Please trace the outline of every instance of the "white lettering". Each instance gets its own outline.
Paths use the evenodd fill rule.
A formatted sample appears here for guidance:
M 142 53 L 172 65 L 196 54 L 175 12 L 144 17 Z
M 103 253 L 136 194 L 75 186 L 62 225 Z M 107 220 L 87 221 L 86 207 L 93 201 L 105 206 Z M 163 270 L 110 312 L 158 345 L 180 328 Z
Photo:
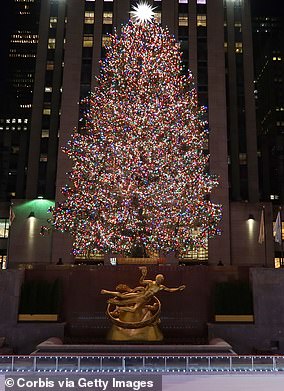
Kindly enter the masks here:
M 131 388 L 135 391 L 139 391 L 142 388 L 153 388 L 153 381 L 146 381 L 142 380 L 142 381 L 137 380 L 133 381 L 129 380 L 118 380 L 115 378 L 113 378 L 113 380 L 112 384 L 113 388 Z
M 52 381 L 47 378 L 44 379 L 40 378 L 36 380 L 27 380 L 23 378 L 18 378 L 17 381 L 17 386 L 21 388 L 25 387 L 30 388 L 53 388 L 54 386 L 54 381 Z
M 20 387 L 24 387 L 25 385 L 25 379 L 21 378 L 17 379 L 17 386 Z
M 104 390 L 102 391 L 106 391 L 109 381 L 107 380 L 105 381 L 101 379 L 88 380 L 85 378 L 80 378 L 78 381 L 78 387 L 83 388 L 101 388 Z

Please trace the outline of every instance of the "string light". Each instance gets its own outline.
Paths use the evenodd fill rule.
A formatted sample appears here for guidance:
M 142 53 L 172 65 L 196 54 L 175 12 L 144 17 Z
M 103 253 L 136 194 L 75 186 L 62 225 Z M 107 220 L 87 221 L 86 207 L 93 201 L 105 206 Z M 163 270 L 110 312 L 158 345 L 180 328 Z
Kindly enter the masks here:
M 143 244 L 148 251 L 178 251 L 181 255 L 190 248 L 204 246 L 209 238 L 219 233 L 217 226 L 221 216 L 221 205 L 213 204 L 209 199 L 210 191 L 217 186 L 217 179 L 208 173 L 208 156 L 204 151 L 208 135 L 205 109 L 199 107 L 191 73 L 188 77 L 182 75 L 181 55 L 178 44 L 168 31 L 152 20 L 144 23 L 130 22 L 124 26 L 120 37 L 116 35 L 110 37 L 111 44 L 105 59 L 101 64 L 101 71 L 96 89 L 81 103 L 85 108 L 80 131 L 75 131 L 65 151 L 74 164 L 69 174 L 70 184 L 62 189 L 66 199 L 53 210 L 53 224 L 56 229 L 69 232 L 74 236 L 74 255 L 101 252 L 116 252 L 128 254 L 137 243 Z

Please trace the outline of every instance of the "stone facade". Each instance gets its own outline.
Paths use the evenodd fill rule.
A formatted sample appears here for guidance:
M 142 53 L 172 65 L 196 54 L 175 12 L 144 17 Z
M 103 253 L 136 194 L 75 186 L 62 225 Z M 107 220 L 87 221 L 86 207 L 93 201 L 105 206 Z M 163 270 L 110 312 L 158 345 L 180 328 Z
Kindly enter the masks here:
M 233 324 L 225 323 L 221 324 L 213 323 L 209 323 L 208 328 L 209 338 L 218 337 L 222 338 L 232 345 L 234 350 L 239 354 L 258 353 L 275 353 L 284 354 L 284 269 L 254 268 L 250 270 L 250 276 L 253 292 L 254 314 L 254 324 Z

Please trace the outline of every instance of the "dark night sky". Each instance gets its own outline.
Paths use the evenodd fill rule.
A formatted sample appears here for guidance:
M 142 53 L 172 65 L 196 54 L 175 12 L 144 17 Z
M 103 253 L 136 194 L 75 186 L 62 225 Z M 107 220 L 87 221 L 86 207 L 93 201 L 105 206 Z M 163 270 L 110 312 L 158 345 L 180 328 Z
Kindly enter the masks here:
M 284 1 L 282 0 L 251 0 L 252 12 L 253 14 L 258 15 L 265 15 L 267 14 L 273 16 L 282 15 L 283 17 L 284 13 Z

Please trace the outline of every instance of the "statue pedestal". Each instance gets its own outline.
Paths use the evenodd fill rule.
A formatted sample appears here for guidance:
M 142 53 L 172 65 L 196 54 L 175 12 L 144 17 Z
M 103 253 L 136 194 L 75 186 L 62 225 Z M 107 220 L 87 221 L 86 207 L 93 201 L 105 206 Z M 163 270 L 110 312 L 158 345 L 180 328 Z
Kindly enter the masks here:
M 113 325 L 109 331 L 107 335 L 107 340 L 112 341 L 153 341 L 151 342 L 158 341 L 163 341 L 163 335 L 158 325 L 152 325 L 134 329 L 128 328 L 124 328 L 114 325 Z

